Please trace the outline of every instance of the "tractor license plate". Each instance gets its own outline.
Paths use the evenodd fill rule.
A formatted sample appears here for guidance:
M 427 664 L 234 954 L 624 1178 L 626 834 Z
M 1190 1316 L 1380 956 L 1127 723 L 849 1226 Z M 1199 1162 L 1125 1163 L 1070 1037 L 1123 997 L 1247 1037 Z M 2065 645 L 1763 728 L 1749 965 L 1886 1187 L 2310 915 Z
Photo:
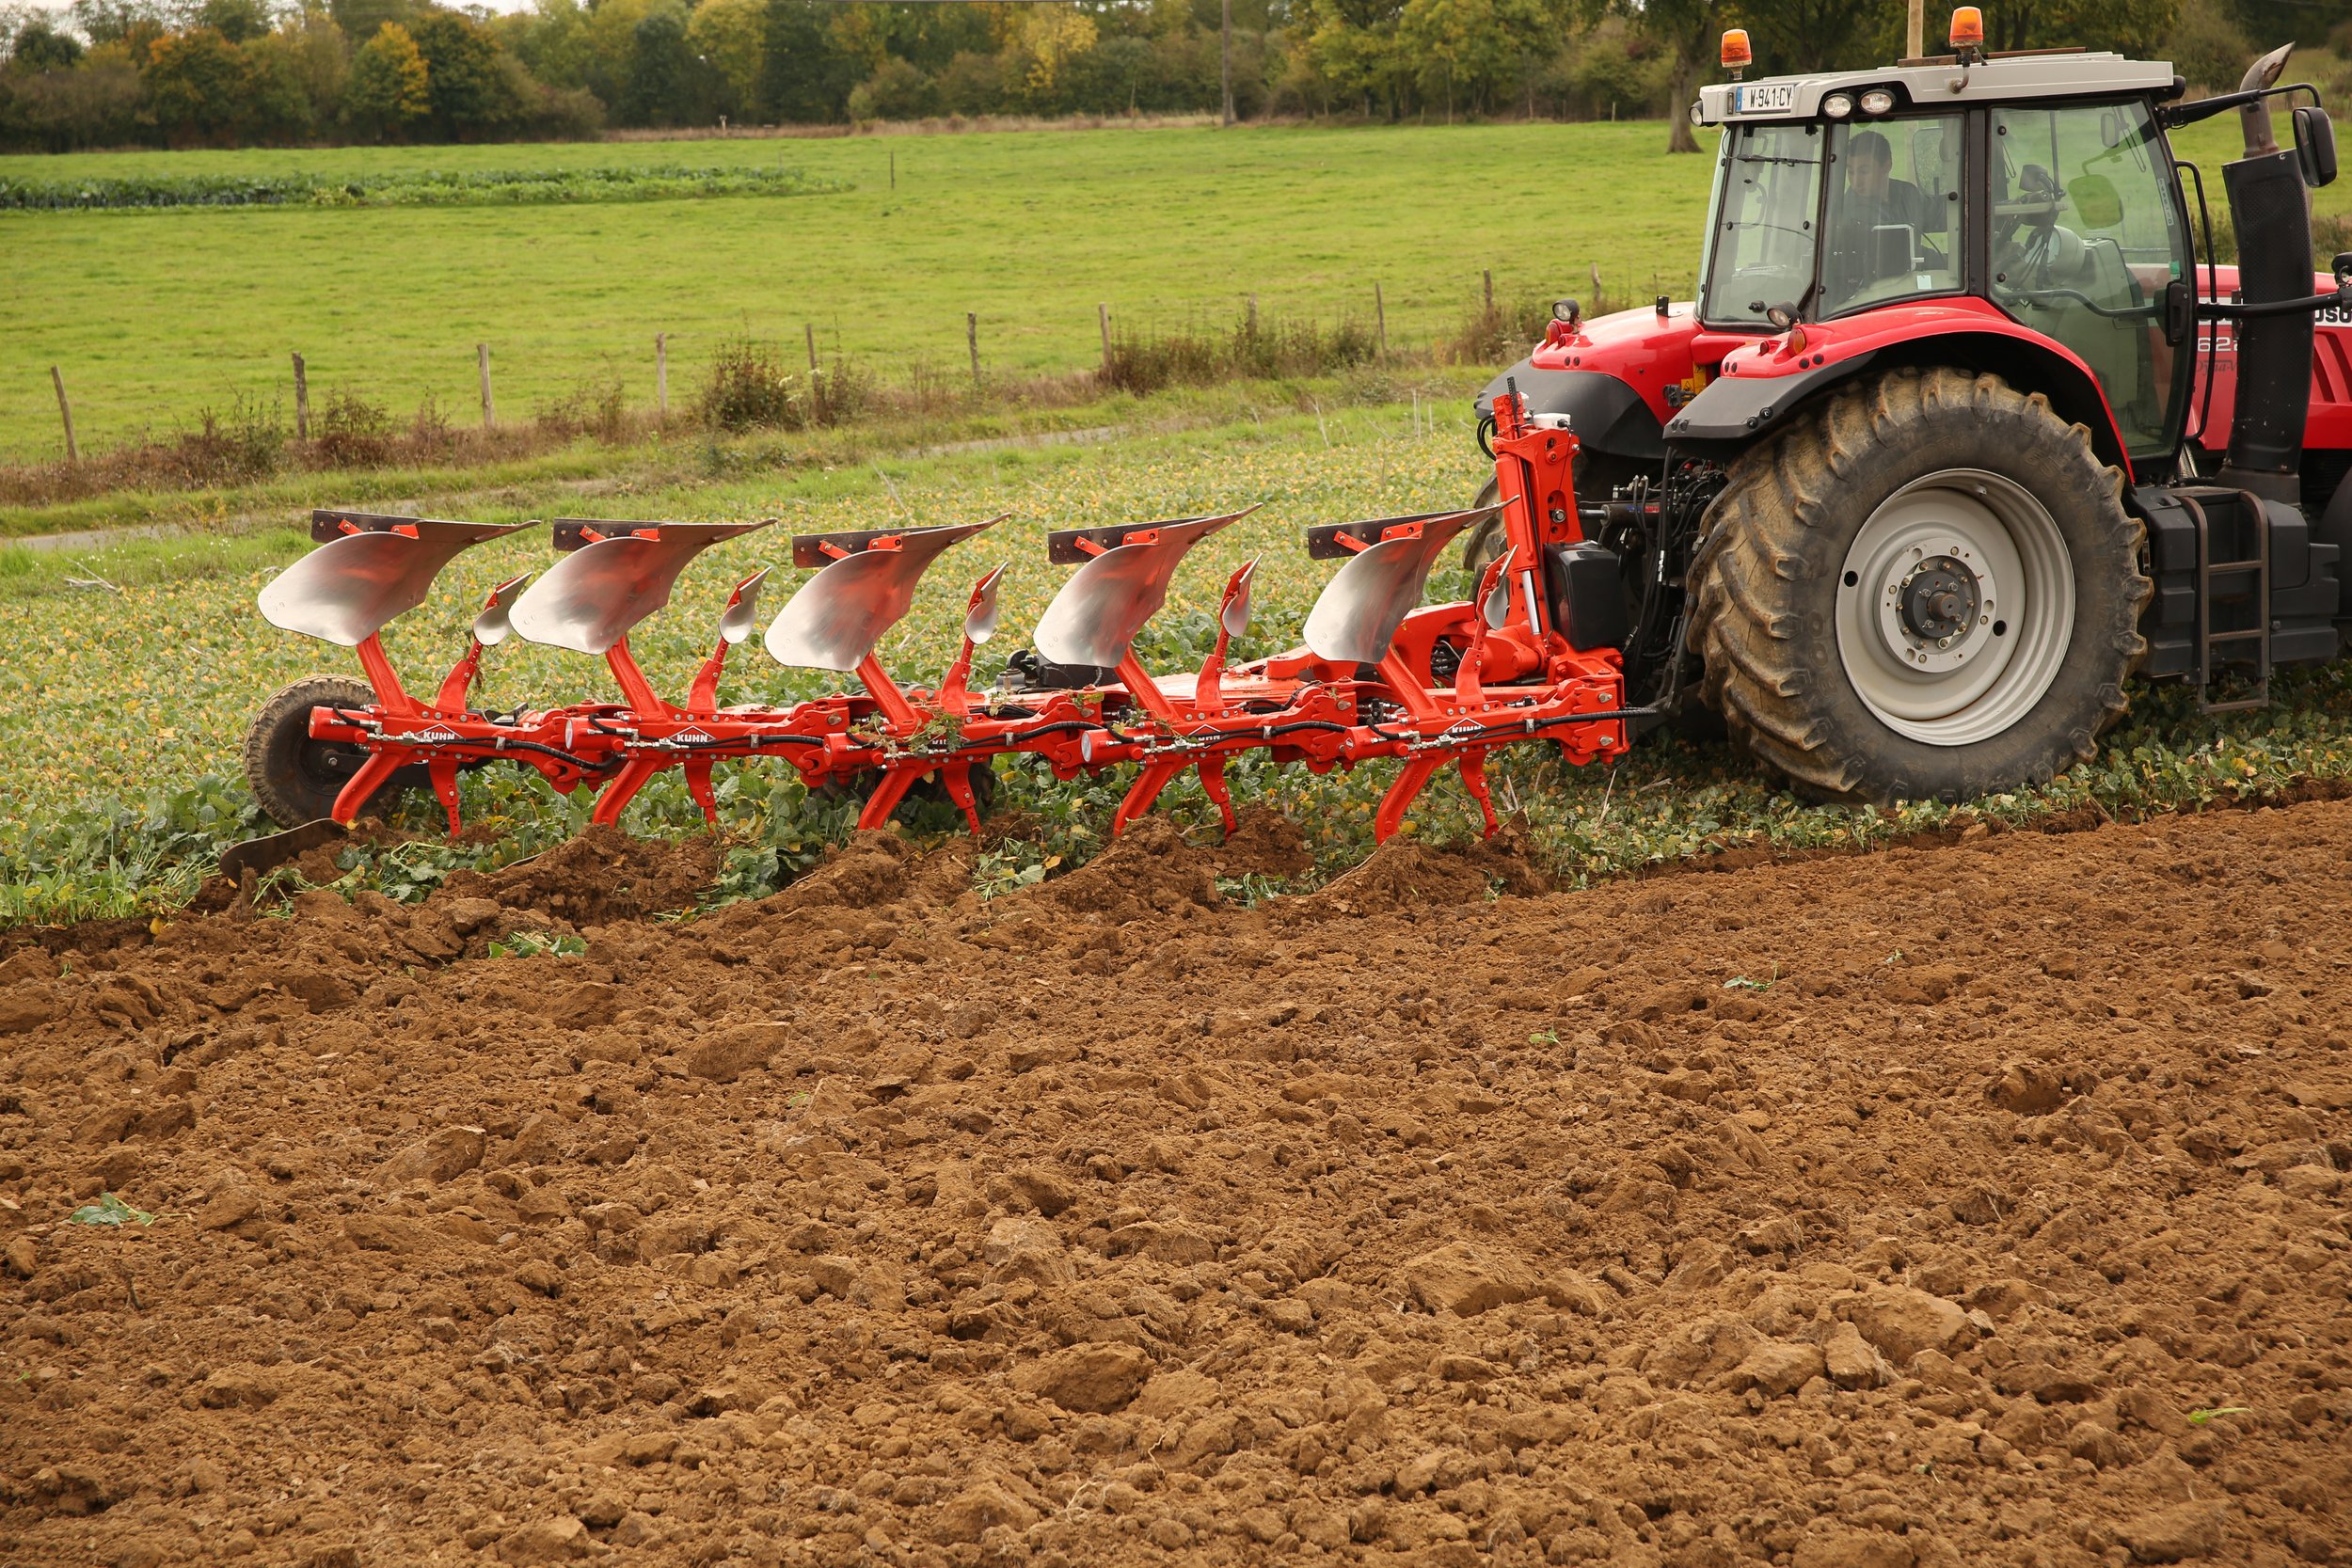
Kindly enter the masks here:
M 1794 83 L 1762 83 L 1742 85 L 1735 88 L 1734 111 L 1737 115 L 1788 111 L 1792 105 Z

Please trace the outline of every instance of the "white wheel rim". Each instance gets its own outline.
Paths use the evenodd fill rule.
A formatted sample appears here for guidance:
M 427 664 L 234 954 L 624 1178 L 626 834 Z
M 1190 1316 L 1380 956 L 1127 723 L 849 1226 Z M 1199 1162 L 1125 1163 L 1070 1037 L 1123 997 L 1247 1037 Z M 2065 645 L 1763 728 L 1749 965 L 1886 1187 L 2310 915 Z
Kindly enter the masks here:
M 1952 468 L 1918 479 L 1886 499 L 1866 522 L 1848 550 L 1837 587 L 1836 627 L 1840 659 L 1853 690 L 1874 716 L 1900 736 L 1931 745 L 1962 746 L 1986 740 L 2013 727 L 2040 702 L 2062 667 L 2072 640 L 2075 594 L 2072 564 L 2057 525 L 2042 503 L 2015 482 L 1983 470 Z

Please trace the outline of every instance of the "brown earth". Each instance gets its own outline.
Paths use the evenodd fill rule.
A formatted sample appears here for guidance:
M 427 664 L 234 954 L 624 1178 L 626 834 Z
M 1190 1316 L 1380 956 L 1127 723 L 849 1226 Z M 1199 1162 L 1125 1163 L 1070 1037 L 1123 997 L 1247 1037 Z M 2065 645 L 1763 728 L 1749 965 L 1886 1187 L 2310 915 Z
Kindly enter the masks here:
M 787 894 L 684 926 L 640 920 L 708 868 L 603 838 L 410 909 L 306 894 L 284 919 L 235 908 L 164 928 L 85 927 L 0 962 L 0 1562 L 1226 1563 L 1317 1560 L 1944 1568 L 1958 1563 L 2352 1562 L 2352 803 L 2320 803 L 1545 895 L 1507 852 L 1395 847 L 1317 896 L 1231 908 L 1216 879 L 1272 868 L 1297 845 L 1263 820 L 1236 850 L 1191 851 L 1161 824 L 1079 873 L 982 907 L 962 858 L 869 835 Z M 481 958 L 515 928 L 585 929 L 586 957 Z M 64 1222 L 103 1187 L 159 1217 L 115 1229 Z

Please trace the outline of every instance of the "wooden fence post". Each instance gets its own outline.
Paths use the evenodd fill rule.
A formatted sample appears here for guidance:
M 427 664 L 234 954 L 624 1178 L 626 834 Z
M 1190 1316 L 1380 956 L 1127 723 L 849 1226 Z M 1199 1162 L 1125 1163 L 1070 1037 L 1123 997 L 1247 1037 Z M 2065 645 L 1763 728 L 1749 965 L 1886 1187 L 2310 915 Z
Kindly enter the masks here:
M 667 387 L 666 333 L 658 333 L 656 337 L 657 356 L 657 396 L 659 418 L 665 422 L 669 412 L 669 404 Z
M 818 353 L 814 334 L 813 323 L 804 323 L 804 331 L 808 367 L 813 375 L 818 368 Z
M 78 466 L 78 451 L 70 405 L 59 367 L 53 365 L 52 375 L 62 420 L 69 465 Z
M 1101 334 L 1103 372 L 1107 376 L 1111 372 L 1113 361 L 1109 310 L 1106 302 L 1098 303 L 1098 319 Z
M 1253 293 L 1248 296 L 1247 312 L 1248 333 L 1253 340 L 1259 335 L 1260 323 L 1258 296 Z
M 1385 323 L 1385 307 L 1381 285 L 1375 280 L 1374 287 L 1375 293 L 1378 350 L 1381 360 L 1386 363 L 1389 353 Z
M 310 410 L 307 381 L 307 368 L 303 356 L 297 351 L 292 353 L 297 440 L 306 444 L 310 438 Z
M 967 311 L 967 340 L 973 381 L 977 390 L 981 385 L 980 362 L 977 343 L 977 313 Z
M 1490 319 L 1494 313 L 1494 294 L 1491 269 L 1483 271 L 1485 313 Z
M 483 425 L 485 430 L 494 426 L 495 419 L 490 365 L 490 355 L 486 342 L 477 343 L 477 350 Z
M 889 181 L 890 188 L 895 192 L 896 186 L 896 160 L 895 148 L 890 151 L 889 160 Z M 1920 0 L 1914 0 L 1915 5 Z

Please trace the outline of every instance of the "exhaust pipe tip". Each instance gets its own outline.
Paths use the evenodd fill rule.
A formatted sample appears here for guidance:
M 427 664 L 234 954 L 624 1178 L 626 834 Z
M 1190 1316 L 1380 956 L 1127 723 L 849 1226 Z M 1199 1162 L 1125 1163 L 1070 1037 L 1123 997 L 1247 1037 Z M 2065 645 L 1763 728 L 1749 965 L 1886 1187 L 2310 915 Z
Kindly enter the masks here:
M 2279 152 L 2267 100 L 2258 100 L 2240 108 L 2245 157 L 2251 158 Z M 2274 87 L 2282 74 L 2295 45 L 2290 41 L 2262 55 L 2250 64 L 2241 81 L 2239 91 L 2256 91 Z

